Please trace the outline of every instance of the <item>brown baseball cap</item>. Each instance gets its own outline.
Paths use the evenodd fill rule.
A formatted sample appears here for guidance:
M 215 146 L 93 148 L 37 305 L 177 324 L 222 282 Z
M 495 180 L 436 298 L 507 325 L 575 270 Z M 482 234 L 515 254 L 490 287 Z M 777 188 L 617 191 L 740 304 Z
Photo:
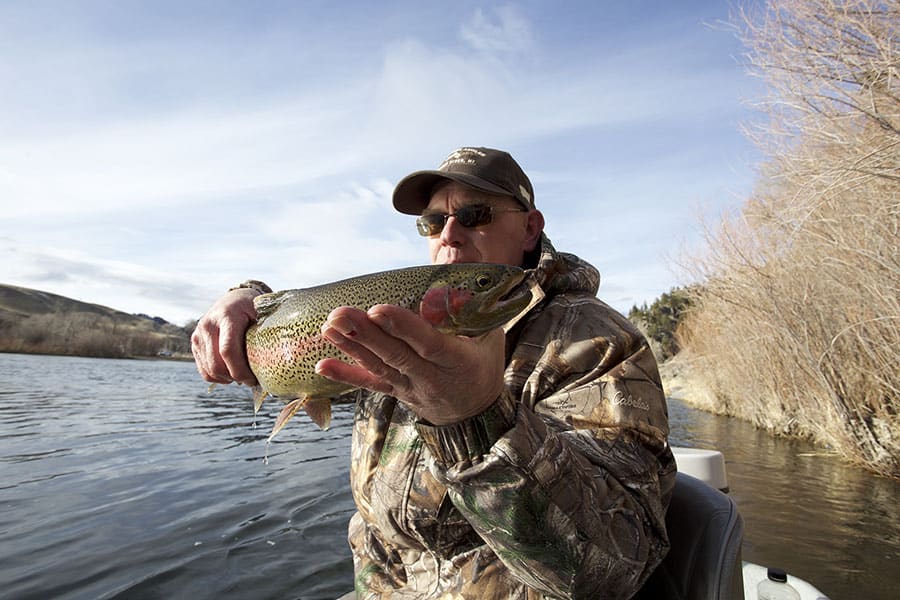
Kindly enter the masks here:
M 430 200 L 431 194 L 436 185 L 442 181 L 451 180 L 491 194 L 506 195 L 512 196 L 528 209 L 535 209 L 532 183 L 518 164 L 508 152 L 482 147 L 462 147 L 452 152 L 436 170 L 417 171 L 403 178 L 393 190 L 393 206 L 401 213 L 416 215 L 421 214 Z

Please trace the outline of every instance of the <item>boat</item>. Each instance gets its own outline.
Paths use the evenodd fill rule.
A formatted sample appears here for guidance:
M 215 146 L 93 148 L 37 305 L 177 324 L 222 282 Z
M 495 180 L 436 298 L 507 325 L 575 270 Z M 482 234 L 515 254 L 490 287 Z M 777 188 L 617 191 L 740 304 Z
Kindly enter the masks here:
M 787 573 L 774 565 L 761 565 L 742 560 L 743 520 L 736 504 L 728 495 L 729 490 L 723 454 L 718 450 L 672 447 L 678 468 L 675 487 L 666 518 L 671 547 L 669 553 L 635 598 L 642 600 L 829 600 L 827 596 L 808 582 Z M 338 600 L 355 600 L 355 592 L 342 595 Z
M 638 597 L 656 598 L 728 600 L 829 600 L 827 596 L 810 583 L 773 565 L 761 565 L 742 560 L 743 522 L 735 502 L 727 495 L 729 490 L 724 458 L 721 452 L 711 449 L 672 447 L 678 468 L 676 487 L 666 518 L 672 547 L 669 554 L 648 582 L 648 592 L 661 579 L 663 586 L 674 580 L 683 582 L 682 589 L 656 588 L 666 593 L 644 596 L 644 590 Z

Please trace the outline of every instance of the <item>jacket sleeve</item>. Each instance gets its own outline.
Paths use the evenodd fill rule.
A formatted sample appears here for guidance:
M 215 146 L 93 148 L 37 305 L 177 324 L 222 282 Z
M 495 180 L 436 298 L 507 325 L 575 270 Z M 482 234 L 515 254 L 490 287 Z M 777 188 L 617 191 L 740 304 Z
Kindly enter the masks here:
M 486 413 L 452 426 L 436 427 L 420 424 L 418 430 L 434 458 L 434 472 L 447 486 L 454 505 L 519 580 L 549 596 L 564 598 L 629 598 L 637 591 L 668 550 L 664 516 L 674 482 L 675 463 L 667 443 L 668 428 L 665 399 L 654 358 L 645 341 L 626 319 L 595 298 L 556 298 L 525 326 L 512 353 L 507 374 L 507 390 Z

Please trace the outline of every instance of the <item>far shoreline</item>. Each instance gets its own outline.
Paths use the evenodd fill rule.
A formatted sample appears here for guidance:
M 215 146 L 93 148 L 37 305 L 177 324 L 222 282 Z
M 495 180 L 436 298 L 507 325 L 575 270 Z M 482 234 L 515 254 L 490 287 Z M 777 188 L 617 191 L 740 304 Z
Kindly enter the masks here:
M 92 355 L 57 352 L 31 352 L 23 350 L 5 350 L 0 350 L 0 354 L 13 354 L 43 356 L 58 356 L 84 358 L 111 359 L 171 361 L 180 362 L 194 362 L 194 355 L 183 353 L 174 353 L 170 355 L 122 355 L 112 354 Z

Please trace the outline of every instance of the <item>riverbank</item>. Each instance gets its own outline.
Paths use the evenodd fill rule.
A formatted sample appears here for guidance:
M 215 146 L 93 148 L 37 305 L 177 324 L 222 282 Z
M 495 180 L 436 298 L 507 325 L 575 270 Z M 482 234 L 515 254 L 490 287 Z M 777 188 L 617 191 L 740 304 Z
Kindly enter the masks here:
M 190 353 L 179 352 L 173 353 L 161 353 L 150 355 L 131 355 L 107 353 L 101 353 L 93 355 L 85 355 L 87 354 L 47 351 L 9 350 L 0 347 L 0 354 L 15 354 L 45 356 L 60 356 L 78 358 L 119 359 L 134 360 L 155 360 L 166 361 L 193 362 L 195 357 Z
M 142 314 L 130 314 L 105 306 L 88 303 L 38 290 L 0 283 L 0 352 L 106 358 L 161 357 L 190 354 L 190 338 L 193 324 L 180 327 L 160 318 Z
M 713 414 L 737 419 L 748 422 L 777 436 L 794 439 L 804 439 L 826 447 L 831 446 L 815 436 L 804 433 L 812 429 L 809 424 L 801 423 L 795 418 L 782 415 L 762 414 L 760 410 L 765 404 L 749 402 L 743 402 L 739 399 L 734 399 L 717 392 L 707 383 L 707 379 L 698 371 L 699 363 L 692 360 L 688 351 L 683 351 L 658 365 L 666 396 L 681 401 L 692 408 Z M 794 421 L 791 427 L 779 426 L 786 421 Z
M 723 412 L 721 404 L 717 400 L 715 394 L 697 377 L 692 373 L 690 363 L 683 352 L 659 364 L 659 370 L 666 396 L 677 399 L 692 407 L 715 414 L 730 416 Z
M 660 374 L 667 397 L 674 398 L 693 408 L 716 415 L 739 419 L 767 432 L 771 435 L 778 437 L 808 441 L 829 452 L 841 456 L 844 462 L 857 465 L 875 474 L 895 479 L 900 478 L 890 472 L 874 468 L 872 464 L 853 459 L 859 453 L 841 445 L 849 444 L 853 441 L 838 436 L 829 430 L 829 424 L 825 419 L 816 423 L 801 422 L 796 416 L 781 414 L 757 414 L 750 411 L 766 405 L 759 403 L 746 402 L 742 404 L 739 399 L 725 398 L 715 393 L 696 370 L 698 366 L 690 359 L 689 352 L 683 351 L 659 365 Z M 787 428 L 778 424 L 793 421 L 792 426 Z

